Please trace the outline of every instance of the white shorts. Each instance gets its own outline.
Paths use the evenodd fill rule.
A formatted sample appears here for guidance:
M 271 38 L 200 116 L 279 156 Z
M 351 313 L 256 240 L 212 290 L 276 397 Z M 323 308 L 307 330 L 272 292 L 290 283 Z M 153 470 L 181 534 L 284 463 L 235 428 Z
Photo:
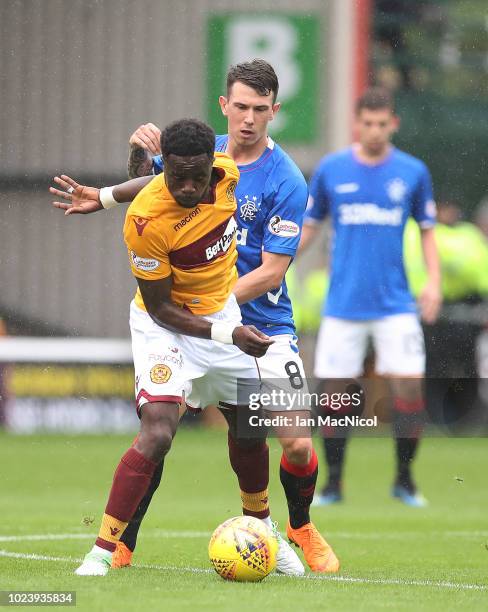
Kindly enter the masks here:
M 310 410 L 310 401 L 299 401 L 302 394 L 308 395 L 308 388 L 303 365 L 297 344 L 297 336 L 290 334 L 271 335 L 274 342 L 263 357 L 257 359 L 261 380 L 261 393 L 270 393 L 274 390 L 283 391 L 284 402 L 275 403 L 265 406 L 266 410 L 279 411 L 290 409 L 297 410 Z M 298 397 L 287 402 L 285 398 L 297 396 Z
M 147 402 L 172 402 L 179 403 L 184 396 L 188 407 L 196 409 L 221 402 L 233 405 L 237 404 L 237 384 L 241 387 L 244 381 L 252 381 L 253 386 L 259 376 L 256 359 L 242 352 L 236 345 L 229 345 L 172 332 L 156 324 L 147 313 L 138 307 L 133 301 L 130 307 L 130 324 L 135 374 L 135 387 L 137 411 Z M 226 321 L 237 324 L 241 323 L 241 314 L 233 293 L 223 309 L 215 314 L 203 316 L 208 321 Z M 253 387 L 250 392 L 257 390 Z
M 423 376 L 425 371 L 425 350 L 423 333 L 417 316 L 412 313 L 404 313 L 367 321 L 346 320 L 333 317 L 323 318 L 318 335 L 315 356 L 314 376 L 318 378 L 356 378 L 363 374 L 363 364 L 368 346 L 368 338 L 372 339 L 376 357 L 376 372 L 380 375 L 405 376 Z

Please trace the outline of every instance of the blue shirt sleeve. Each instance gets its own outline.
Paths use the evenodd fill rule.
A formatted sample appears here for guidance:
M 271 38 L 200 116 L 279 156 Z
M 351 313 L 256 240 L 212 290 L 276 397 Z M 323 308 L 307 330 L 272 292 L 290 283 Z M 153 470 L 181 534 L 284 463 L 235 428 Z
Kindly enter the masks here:
M 263 240 L 263 250 L 267 252 L 294 256 L 298 247 L 303 220 L 308 194 L 307 186 L 303 176 L 294 175 L 283 180 L 272 195 L 273 203 L 266 215 Z
M 436 209 L 433 197 L 432 181 L 430 173 L 426 166 L 422 163 L 417 187 L 413 195 L 412 216 L 422 228 L 426 228 L 434 226 L 436 221 Z
M 162 157 L 163 156 L 159 155 L 158 156 L 154 156 L 152 159 L 153 167 L 153 171 L 155 175 L 159 174 L 163 172 L 163 162 Z
M 325 172 L 326 168 L 323 161 L 317 168 L 311 178 L 309 185 L 310 193 L 305 214 L 304 221 L 319 222 L 325 219 L 329 214 L 329 202 L 325 184 Z

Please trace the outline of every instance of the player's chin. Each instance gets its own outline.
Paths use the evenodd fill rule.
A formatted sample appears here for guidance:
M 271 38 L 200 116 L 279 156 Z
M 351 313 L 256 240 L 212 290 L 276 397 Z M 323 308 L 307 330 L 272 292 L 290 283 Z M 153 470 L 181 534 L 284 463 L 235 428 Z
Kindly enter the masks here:
M 387 143 L 381 142 L 373 142 L 369 143 L 367 148 L 368 148 L 371 154 L 378 154 L 382 152 L 386 144 Z
M 199 199 L 195 200 L 196 199 L 187 200 L 189 199 L 184 199 L 179 198 L 177 201 L 182 207 L 190 209 L 190 208 L 194 208 L 199 203 Z
M 238 141 L 240 145 L 247 145 L 247 146 L 255 144 L 259 139 L 259 136 L 254 133 L 255 132 L 250 132 L 240 131 Z

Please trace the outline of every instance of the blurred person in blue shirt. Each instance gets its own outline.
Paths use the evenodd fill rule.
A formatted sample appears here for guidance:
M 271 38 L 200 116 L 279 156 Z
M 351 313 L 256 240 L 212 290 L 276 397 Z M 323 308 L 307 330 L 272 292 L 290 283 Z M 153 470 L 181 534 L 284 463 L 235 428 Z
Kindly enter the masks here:
M 423 378 L 425 370 L 425 349 L 419 314 L 426 322 L 435 322 L 441 303 L 439 262 L 434 237 L 436 207 L 433 199 L 430 173 L 422 161 L 398 149 L 390 143 L 399 123 L 389 91 L 373 87 L 357 100 L 355 120 L 358 141 L 344 150 L 326 156 L 321 160 L 310 181 L 310 194 L 300 246 L 302 252 L 317 235 L 321 222 L 330 215 L 332 227 L 330 282 L 317 341 L 314 374 L 322 382 L 320 388 L 332 389 L 336 379 L 355 379 L 363 373 L 363 364 L 370 339 L 376 352 L 376 373 L 389 379 L 393 398 L 393 426 L 396 439 L 397 470 L 392 495 L 410 506 L 423 506 L 427 501 L 417 490 L 411 471 L 411 464 L 415 456 L 424 418 Z M 348 429 L 329 430 L 324 438 L 325 453 L 329 470 L 329 481 L 315 501 L 324 505 L 342 500 L 342 476 Z M 427 278 L 417 302 L 409 289 L 403 261 L 403 237 L 406 223 L 411 216 L 420 227 L 422 248 L 427 271 Z

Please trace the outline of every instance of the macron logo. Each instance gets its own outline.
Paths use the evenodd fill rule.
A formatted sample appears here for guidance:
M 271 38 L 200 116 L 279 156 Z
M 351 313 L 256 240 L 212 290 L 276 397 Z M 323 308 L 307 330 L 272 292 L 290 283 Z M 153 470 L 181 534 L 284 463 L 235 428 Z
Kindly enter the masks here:
M 192 219 L 196 217 L 201 211 L 199 207 L 198 207 L 194 209 L 193 209 L 189 214 L 181 219 L 178 223 L 173 226 L 174 231 L 176 232 L 178 231 L 188 223 L 192 221 Z
M 373 203 L 347 204 L 339 206 L 339 222 L 343 225 L 369 225 L 392 226 L 400 226 L 402 222 L 403 211 L 401 207 L 396 207 L 392 209 L 388 209 L 382 208 Z

